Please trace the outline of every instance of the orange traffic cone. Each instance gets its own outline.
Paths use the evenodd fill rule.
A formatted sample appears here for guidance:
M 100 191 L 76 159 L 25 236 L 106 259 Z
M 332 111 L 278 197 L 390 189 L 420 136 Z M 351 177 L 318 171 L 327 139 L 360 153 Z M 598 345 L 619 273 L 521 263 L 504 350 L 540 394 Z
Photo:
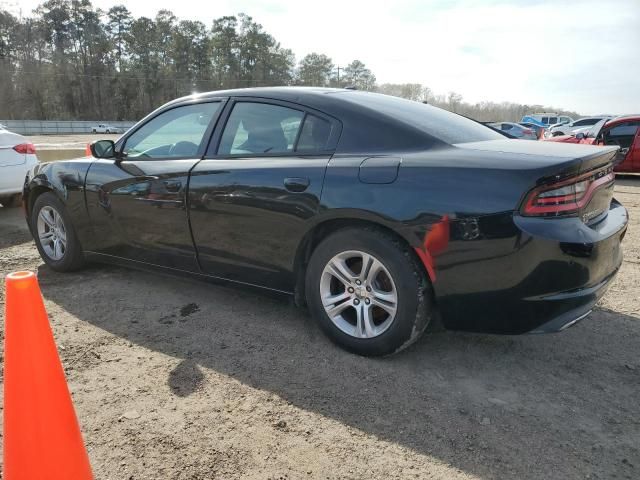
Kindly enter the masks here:
M 87 453 L 84 446 L 81 434 L 36 277 L 33 272 L 18 272 L 7 275 L 6 281 L 5 343 L 4 354 L 4 480 L 27 479 L 63 479 L 84 480 L 93 478 Z

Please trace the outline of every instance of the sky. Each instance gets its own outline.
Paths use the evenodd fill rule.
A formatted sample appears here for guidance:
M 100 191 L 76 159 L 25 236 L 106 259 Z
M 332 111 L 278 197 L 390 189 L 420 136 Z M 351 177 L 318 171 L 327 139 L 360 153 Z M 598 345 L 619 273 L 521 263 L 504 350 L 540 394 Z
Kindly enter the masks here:
M 326 53 L 336 64 L 344 66 L 357 57 L 376 74 L 378 83 L 422 83 L 437 94 L 460 93 L 466 102 L 508 101 L 526 104 L 542 104 L 576 111 L 584 115 L 640 113 L 640 0 L 368 0 L 325 0 L 312 2 L 301 0 L 179 0 L 94 0 L 93 4 L 104 10 L 123 2 L 135 16 L 154 16 L 159 9 L 168 9 L 181 19 L 199 20 L 210 26 L 214 18 L 243 12 L 249 14 L 280 42 L 283 47 L 292 49 L 298 59 L 311 52 Z M 27 14 L 41 2 L 37 0 L 5 0 L 1 2 Z

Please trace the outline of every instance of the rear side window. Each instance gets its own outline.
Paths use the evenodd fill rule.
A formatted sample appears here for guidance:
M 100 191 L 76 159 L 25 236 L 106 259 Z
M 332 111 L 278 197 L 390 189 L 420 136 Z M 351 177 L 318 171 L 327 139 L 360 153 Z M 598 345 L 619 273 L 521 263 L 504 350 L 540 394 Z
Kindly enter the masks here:
M 558 123 L 558 118 L 556 117 L 549 117 L 548 122 L 550 125 Z
M 302 111 L 271 104 L 247 102 L 240 102 L 235 104 L 224 129 L 218 150 L 218 155 L 239 155 L 272 154 L 293 152 L 295 144 L 304 115 Z

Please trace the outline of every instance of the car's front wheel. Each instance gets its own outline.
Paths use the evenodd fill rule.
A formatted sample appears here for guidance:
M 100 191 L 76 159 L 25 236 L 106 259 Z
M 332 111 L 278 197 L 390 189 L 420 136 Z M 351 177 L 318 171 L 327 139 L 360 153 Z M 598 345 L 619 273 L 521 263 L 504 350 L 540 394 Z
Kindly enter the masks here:
M 38 196 L 34 204 L 30 221 L 37 248 L 43 260 L 53 269 L 59 271 L 72 271 L 82 267 L 84 260 L 81 247 L 70 219 L 62 202 L 51 191 Z
M 431 290 L 423 270 L 408 246 L 390 234 L 374 228 L 340 230 L 321 242 L 313 252 L 307 270 L 305 287 L 308 306 L 313 316 L 331 339 L 344 348 L 358 354 L 372 356 L 394 353 L 406 347 L 418 339 L 427 326 L 431 317 Z

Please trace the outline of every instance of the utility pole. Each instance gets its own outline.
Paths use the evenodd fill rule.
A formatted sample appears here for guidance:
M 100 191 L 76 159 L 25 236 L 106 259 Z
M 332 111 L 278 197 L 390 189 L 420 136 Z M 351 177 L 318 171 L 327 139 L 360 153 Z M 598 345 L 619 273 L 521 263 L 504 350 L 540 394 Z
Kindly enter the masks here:
M 339 88 L 340 84 L 340 72 L 341 68 L 338 64 L 336 67 L 337 71 L 337 85 Z

